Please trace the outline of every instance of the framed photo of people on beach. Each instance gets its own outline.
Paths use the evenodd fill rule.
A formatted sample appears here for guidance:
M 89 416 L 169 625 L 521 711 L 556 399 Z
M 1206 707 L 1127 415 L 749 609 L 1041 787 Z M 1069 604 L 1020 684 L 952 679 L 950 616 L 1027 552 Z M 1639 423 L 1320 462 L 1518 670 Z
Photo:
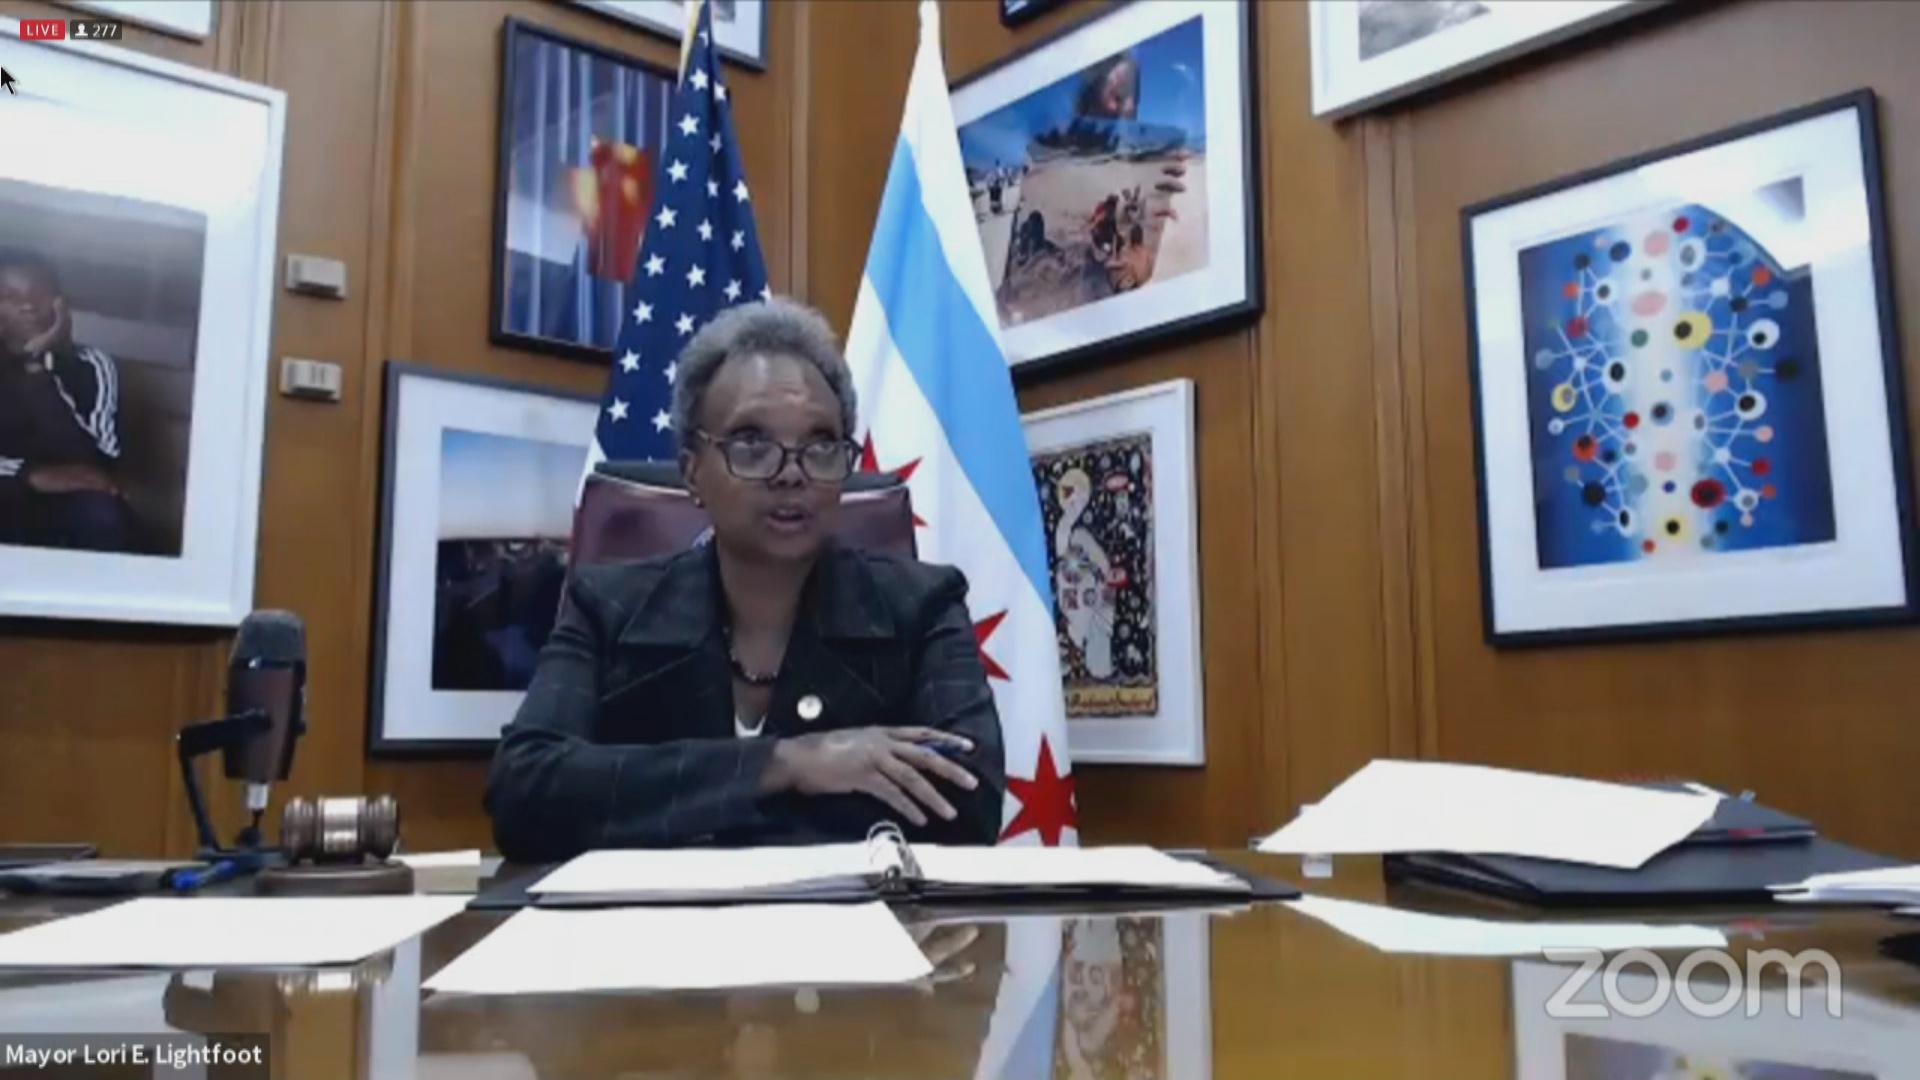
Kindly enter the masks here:
M 235 626 L 252 607 L 285 106 L 282 92 L 104 45 L 21 40 L 14 22 L 0 18 L 0 61 L 18 85 L 4 106 L 10 146 L 61 149 L 0 155 L 0 615 L 212 626 Z
M 1205 758 L 1197 544 L 1192 383 L 1184 378 L 1031 413 L 1022 419 L 1045 532 L 1070 745 L 1074 762 L 1203 766 Z
M 501 729 L 517 710 L 559 609 L 566 572 L 573 507 L 593 431 L 597 400 L 495 379 L 444 373 L 417 364 L 389 362 L 386 377 L 383 495 L 369 716 L 369 750 L 375 754 L 490 753 Z
M 1258 313 L 1261 303 L 1250 3 L 1158 0 L 1118 5 L 953 86 L 952 99 L 963 161 L 1008 361 L 1018 375 L 1102 355 Z

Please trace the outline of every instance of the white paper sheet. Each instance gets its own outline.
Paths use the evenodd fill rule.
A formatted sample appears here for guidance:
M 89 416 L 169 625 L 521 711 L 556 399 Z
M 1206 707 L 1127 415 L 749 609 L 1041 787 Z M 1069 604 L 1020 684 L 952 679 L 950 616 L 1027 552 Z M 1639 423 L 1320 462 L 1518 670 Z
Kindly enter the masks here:
M 1410 912 L 1379 905 L 1308 895 L 1285 904 L 1383 952 L 1454 956 L 1535 956 L 1547 949 L 1595 949 L 1614 952 L 1631 948 L 1680 949 L 1725 947 L 1728 943 L 1723 932 L 1699 925 L 1657 925 L 1622 923 L 1542 922 L 1511 922 Z
M 398 896 L 301 898 L 227 897 L 141 898 L 96 911 L 28 927 L 0 936 L 0 967 L 46 968 L 290 966 L 354 963 L 406 941 L 461 911 L 466 903 L 460 898 Z
M 1867 870 L 1814 875 L 1800 882 L 1772 886 L 1776 900 L 1793 903 L 1884 904 L 1907 905 L 1920 904 L 1920 866 L 1907 865 Z
M 975 847 L 916 845 L 912 848 L 926 881 L 953 885 L 1066 887 L 1083 886 L 1115 886 L 1219 891 L 1227 893 L 1248 892 L 1251 886 L 1236 876 L 1144 846 L 1064 847 Z
M 933 969 L 915 942 L 883 903 L 855 905 L 747 905 L 718 908 L 642 907 L 584 910 L 523 909 L 427 981 L 427 990 L 474 994 L 563 993 L 596 991 L 706 989 L 766 985 L 837 985 L 906 983 L 930 975 Z
M 1283 828 L 1258 843 L 1259 851 L 1286 854 L 1363 854 L 1419 851 L 1523 856 L 1634 870 L 1709 821 L 1719 801 L 1716 796 L 1662 791 L 1579 779 L 1453 763 L 1376 760 L 1367 765 Z
M 538 894 L 647 894 L 728 895 L 819 881 L 848 881 L 879 872 L 884 848 L 864 842 L 822 845 L 731 849 L 649 849 L 595 850 L 576 857 L 535 883 L 529 891 Z

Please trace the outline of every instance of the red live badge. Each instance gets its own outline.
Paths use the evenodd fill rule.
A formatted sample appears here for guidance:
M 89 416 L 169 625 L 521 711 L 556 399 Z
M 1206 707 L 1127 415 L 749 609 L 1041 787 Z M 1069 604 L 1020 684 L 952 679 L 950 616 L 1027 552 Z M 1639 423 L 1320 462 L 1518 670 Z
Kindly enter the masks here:
M 66 21 L 61 19 L 24 19 L 19 22 L 19 37 L 24 40 L 64 40 L 66 36 Z

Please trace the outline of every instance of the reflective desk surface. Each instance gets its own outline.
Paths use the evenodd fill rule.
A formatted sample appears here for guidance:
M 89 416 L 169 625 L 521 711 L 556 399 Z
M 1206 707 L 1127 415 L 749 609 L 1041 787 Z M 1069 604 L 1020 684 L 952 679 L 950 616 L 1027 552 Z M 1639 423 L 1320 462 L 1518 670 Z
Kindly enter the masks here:
M 1687 980 L 1661 986 L 1652 968 L 1683 969 L 1684 953 L 1644 954 L 1592 979 L 1565 1008 L 1554 1001 L 1578 964 L 1386 954 L 1279 903 L 1236 908 L 1110 912 L 901 910 L 938 972 L 928 985 L 872 990 L 785 988 L 734 992 L 483 997 L 422 994 L 420 982 L 498 924 L 504 915 L 466 913 L 397 949 L 351 968 L 0 975 L 0 1032 L 265 1033 L 274 1077 L 481 1078 L 544 1077 L 1039 1077 L 1191 1080 L 1276 1077 L 1614 1080 L 1691 1077 L 1814 1080 L 1920 1077 L 1920 967 L 1889 956 L 1920 923 L 1873 911 L 1795 908 L 1612 913 L 1617 920 L 1707 923 L 1727 930 L 1731 959 L 1689 963 Z M 1224 858 L 1318 894 L 1430 912 L 1500 918 L 1553 917 L 1427 887 L 1384 884 L 1377 858 L 1336 859 L 1331 876 L 1306 879 L 1299 861 L 1233 852 Z M 1838 963 L 1838 986 L 1815 964 L 1797 981 L 1751 954 L 1767 948 L 1809 958 L 1822 949 Z M 16 899 L 0 903 L 0 931 L 17 928 L 75 907 Z M 1789 998 L 1794 981 L 1804 989 L 1797 1011 Z

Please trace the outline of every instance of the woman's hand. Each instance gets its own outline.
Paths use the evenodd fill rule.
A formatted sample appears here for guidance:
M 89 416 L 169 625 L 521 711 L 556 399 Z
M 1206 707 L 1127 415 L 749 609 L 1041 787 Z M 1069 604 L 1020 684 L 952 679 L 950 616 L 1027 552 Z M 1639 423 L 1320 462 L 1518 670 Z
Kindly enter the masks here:
M 864 727 L 782 739 L 777 743 L 762 787 L 773 791 L 790 790 L 809 795 L 865 793 L 887 804 L 917 827 L 928 824 L 922 806 L 949 821 L 958 813 L 927 778 L 931 774 L 968 791 L 979 786 L 973 775 L 934 748 L 943 745 L 966 753 L 974 749 L 970 740 L 927 727 Z

